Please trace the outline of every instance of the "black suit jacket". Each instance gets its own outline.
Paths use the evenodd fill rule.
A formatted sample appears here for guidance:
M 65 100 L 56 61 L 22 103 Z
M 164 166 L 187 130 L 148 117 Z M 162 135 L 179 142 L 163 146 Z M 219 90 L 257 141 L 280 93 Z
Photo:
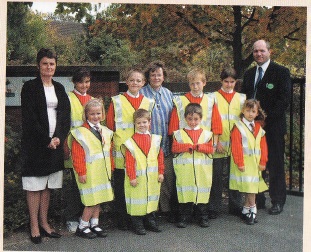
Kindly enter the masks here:
M 23 176 L 44 176 L 63 169 L 64 165 L 63 154 L 63 144 L 70 128 L 70 103 L 68 97 L 62 84 L 55 81 L 53 83 L 58 101 L 57 112 L 57 119 L 55 132 L 53 137 L 58 137 L 61 143 L 56 150 L 52 150 L 47 147 L 52 139 L 49 136 L 49 124 L 47 111 L 47 107 L 43 84 L 40 77 L 24 83 L 21 94 L 22 120 L 22 152 L 24 160 L 23 165 Z
M 268 131 L 273 131 L 277 134 L 286 134 L 286 120 L 285 113 L 288 106 L 290 102 L 290 96 L 291 84 L 290 73 L 288 69 L 276 63 L 271 61 L 263 77 L 259 83 L 257 87 L 256 99 L 259 100 L 262 108 L 267 114 L 265 130 Z M 256 67 L 254 67 L 245 72 L 242 85 L 241 92 L 246 94 L 247 99 L 253 98 L 254 92 L 254 86 L 256 70 Z

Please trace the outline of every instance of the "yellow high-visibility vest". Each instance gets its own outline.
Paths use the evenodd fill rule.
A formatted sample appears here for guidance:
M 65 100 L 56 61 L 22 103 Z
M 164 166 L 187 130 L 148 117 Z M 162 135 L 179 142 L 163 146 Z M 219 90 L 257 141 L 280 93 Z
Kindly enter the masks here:
M 225 153 L 220 153 L 216 152 L 213 154 L 213 158 L 221 158 L 226 157 L 231 155 L 230 144 L 230 134 L 233 127 L 235 123 L 236 122 L 240 120 L 240 114 L 244 103 L 246 99 L 246 95 L 244 94 L 239 93 L 235 93 L 230 103 L 230 105 L 227 101 L 218 91 L 213 93 L 222 121 L 222 128 L 223 130 L 221 135 L 219 135 L 219 140 L 224 148 L 225 149 Z
M 210 94 L 203 94 L 203 97 L 200 104 L 202 107 L 203 116 L 202 114 L 201 126 L 202 129 L 211 130 L 211 124 L 213 107 L 215 102 L 214 97 Z M 185 114 L 185 108 L 190 102 L 186 96 L 176 96 L 173 101 L 175 105 L 179 121 L 179 129 L 184 129 L 187 125 L 184 114 Z
M 151 137 L 151 146 L 147 157 L 137 145 L 135 141 L 131 138 L 126 141 L 124 145 L 131 153 L 135 159 L 136 167 L 135 165 L 136 174 L 136 178 L 139 184 L 135 187 L 132 187 L 128 176 L 125 176 L 124 189 L 125 187 L 125 199 L 126 203 L 127 213 L 132 216 L 143 216 L 147 214 L 155 211 L 158 209 L 158 205 L 160 192 L 160 184 L 158 181 L 158 157 L 160 149 L 161 137 L 160 135 L 156 135 L 152 134 Z
M 179 203 L 186 203 L 191 202 L 196 204 L 209 202 L 210 193 L 212 182 L 212 166 L 213 160 L 208 155 L 194 150 L 192 154 L 188 152 L 177 154 L 173 159 L 174 170 L 176 175 L 176 183 L 178 199 Z M 185 131 L 186 130 L 181 129 L 174 132 L 174 136 L 177 142 L 182 143 L 188 143 L 193 144 L 192 140 Z M 198 144 L 206 143 L 210 141 L 212 137 L 212 132 L 205 130 L 203 130 L 198 140 Z
M 68 96 L 70 101 L 71 111 L 71 129 L 81 126 L 84 122 L 83 123 L 82 117 L 84 109 L 81 103 L 77 97 L 74 93 L 75 92 L 68 92 Z M 69 159 L 65 160 L 64 161 L 64 167 L 67 168 L 73 168 L 72 160 L 70 156 Z M 67 143 L 69 150 L 71 150 L 72 142 L 72 136 L 69 134 L 67 138 Z M 94 97 L 90 98 L 93 99 L 93 98 Z
M 131 104 L 128 100 L 124 95 L 121 94 L 116 96 L 112 97 L 112 101 L 114 106 L 115 122 L 115 131 L 113 137 L 114 149 L 114 153 L 115 169 L 124 169 L 124 157 L 121 151 L 121 145 L 134 134 L 134 128 L 133 115 L 135 110 Z M 154 100 L 150 99 L 146 97 L 143 97 L 142 101 L 139 107 L 145 109 L 150 112 L 152 111 L 154 104 Z
M 86 206 L 93 206 L 105 202 L 112 201 L 114 197 L 111 184 L 111 160 L 110 153 L 111 143 L 113 132 L 107 128 L 101 125 L 102 131 L 102 135 L 104 139 L 104 144 L 102 144 L 94 134 L 88 129 L 84 127 L 79 127 L 71 130 L 71 134 L 74 139 L 81 145 L 85 153 L 85 158 L 87 173 L 87 181 L 84 185 L 78 181 L 78 175 L 75 171 L 76 180 L 80 192 L 81 198 L 82 203 Z
M 261 154 L 260 143 L 262 138 L 265 134 L 265 132 L 261 127 L 255 139 L 253 134 L 244 123 L 240 120 L 235 124 L 240 132 L 242 137 L 243 154 L 245 170 L 244 172 L 239 171 L 238 167 L 234 162 L 232 155 L 231 158 L 230 173 L 229 182 L 229 188 L 232 190 L 237 190 L 241 192 L 250 193 L 257 193 L 262 192 L 268 189 L 268 188 L 262 177 L 262 173 L 258 167 L 260 162 Z

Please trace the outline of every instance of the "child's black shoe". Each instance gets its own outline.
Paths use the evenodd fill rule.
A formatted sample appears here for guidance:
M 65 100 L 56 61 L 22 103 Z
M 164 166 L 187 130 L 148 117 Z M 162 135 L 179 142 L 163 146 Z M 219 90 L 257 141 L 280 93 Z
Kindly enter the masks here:
M 80 229 L 78 226 L 77 229 L 75 233 L 75 235 L 76 235 L 80 237 L 88 239 L 92 239 L 97 237 L 97 235 L 91 231 L 89 227 L 84 227 L 86 228 Z
M 95 227 L 90 227 L 90 230 L 97 235 L 97 236 L 102 238 L 107 237 L 107 231 L 105 229 L 98 226 L 93 226 Z

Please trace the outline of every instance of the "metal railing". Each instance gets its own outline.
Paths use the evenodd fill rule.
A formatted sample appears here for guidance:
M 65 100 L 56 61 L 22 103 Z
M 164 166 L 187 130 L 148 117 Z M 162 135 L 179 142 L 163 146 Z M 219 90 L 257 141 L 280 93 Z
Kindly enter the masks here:
M 289 176 L 288 187 L 288 193 L 295 195 L 303 196 L 303 182 L 304 160 L 304 132 L 305 98 L 305 78 L 297 79 L 292 79 L 291 95 L 291 99 L 289 111 L 289 165 L 288 172 Z

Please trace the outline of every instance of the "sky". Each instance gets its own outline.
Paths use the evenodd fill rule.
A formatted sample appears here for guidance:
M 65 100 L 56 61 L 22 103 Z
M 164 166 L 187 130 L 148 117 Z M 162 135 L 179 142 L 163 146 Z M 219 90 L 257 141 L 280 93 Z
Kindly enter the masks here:
M 56 0 L 55 2 L 33 2 L 33 4 L 31 8 L 32 10 L 37 11 L 43 13 L 54 13 L 55 10 L 57 5 L 57 4 Z M 101 3 L 101 9 L 99 11 L 103 9 L 103 8 L 109 4 L 106 3 Z
M 43 13 L 53 13 L 55 11 L 57 4 L 57 2 L 33 2 L 33 4 L 31 8 L 32 10 L 37 11 Z

